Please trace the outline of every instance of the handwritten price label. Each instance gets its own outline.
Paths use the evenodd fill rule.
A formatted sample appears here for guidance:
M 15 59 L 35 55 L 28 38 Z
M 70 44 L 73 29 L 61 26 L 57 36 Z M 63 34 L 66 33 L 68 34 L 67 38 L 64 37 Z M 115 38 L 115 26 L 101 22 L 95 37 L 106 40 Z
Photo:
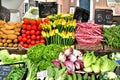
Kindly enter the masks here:
M 47 70 L 39 72 L 37 74 L 37 79 L 39 79 L 44 80 L 45 76 L 46 78 L 48 74 L 47 75 Z

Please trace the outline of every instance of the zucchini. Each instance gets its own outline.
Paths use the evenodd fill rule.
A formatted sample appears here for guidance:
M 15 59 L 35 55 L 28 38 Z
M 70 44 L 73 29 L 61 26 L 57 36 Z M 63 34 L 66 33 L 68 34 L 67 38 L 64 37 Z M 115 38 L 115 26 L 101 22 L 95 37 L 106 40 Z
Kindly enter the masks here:
M 85 73 L 83 77 L 83 80 L 88 80 L 88 73 Z
M 77 74 L 77 80 L 82 80 L 82 75 L 81 74 Z
M 76 73 L 73 73 L 72 76 L 73 80 L 77 80 Z

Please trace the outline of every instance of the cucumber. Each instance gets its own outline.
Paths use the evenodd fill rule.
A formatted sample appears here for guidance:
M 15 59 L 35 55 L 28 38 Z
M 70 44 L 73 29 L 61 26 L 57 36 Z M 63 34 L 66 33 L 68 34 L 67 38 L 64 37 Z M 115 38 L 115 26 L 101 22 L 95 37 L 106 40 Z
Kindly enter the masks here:
M 91 76 L 88 76 L 88 80 L 91 80 Z
M 83 80 L 88 80 L 88 73 L 85 73 L 83 77 Z
M 95 75 L 92 74 L 91 76 L 91 80 L 95 80 Z
M 82 80 L 82 75 L 81 74 L 77 74 L 77 80 Z
M 77 78 L 76 73 L 73 73 L 72 76 L 73 80 L 77 80 Z
M 72 80 L 72 76 L 71 75 L 67 75 L 67 80 Z

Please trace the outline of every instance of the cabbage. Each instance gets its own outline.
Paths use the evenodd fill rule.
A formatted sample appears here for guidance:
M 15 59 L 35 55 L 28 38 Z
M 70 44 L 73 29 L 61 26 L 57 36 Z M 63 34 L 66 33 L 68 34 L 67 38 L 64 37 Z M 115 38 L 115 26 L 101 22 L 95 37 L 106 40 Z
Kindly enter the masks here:
M 91 66 L 90 67 L 86 67 L 82 69 L 86 72 L 92 72 L 92 70 Z
M 108 59 L 108 56 L 106 54 L 104 57 L 103 55 L 100 59 L 100 63 L 101 67 L 100 65 L 101 69 L 101 72 L 114 71 L 115 69 L 118 65 L 116 61 Z
M 95 63 L 96 64 L 94 64 L 91 66 L 94 73 L 99 73 L 100 71 L 100 59 L 97 59 Z
M 84 67 L 88 67 L 92 65 L 94 62 L 95 64 L 96 59 L 96 55 L 95 57 L 94 52 L 86 52 L 83 57 Z

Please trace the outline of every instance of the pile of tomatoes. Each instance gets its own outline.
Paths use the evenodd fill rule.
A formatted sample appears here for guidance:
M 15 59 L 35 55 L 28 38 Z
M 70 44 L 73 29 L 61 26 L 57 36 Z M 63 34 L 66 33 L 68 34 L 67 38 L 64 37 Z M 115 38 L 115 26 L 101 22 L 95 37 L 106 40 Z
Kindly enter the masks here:
M 43 36 L 41 35 L 42 27 L 39 25 L 43 23 L 43 22 L 44 21 L 40 19 L 41 20 L 36 20 L 24 18 L 23 23 L 21 30 L 21 34 L 18 38 L 19 41 L 21 46 L 25 48 L 29 48 L 34 45 L 39 44 L 45 44 L 45 40 Z M 45 21 L 46 21 L 48 20 L 43 20 Z

